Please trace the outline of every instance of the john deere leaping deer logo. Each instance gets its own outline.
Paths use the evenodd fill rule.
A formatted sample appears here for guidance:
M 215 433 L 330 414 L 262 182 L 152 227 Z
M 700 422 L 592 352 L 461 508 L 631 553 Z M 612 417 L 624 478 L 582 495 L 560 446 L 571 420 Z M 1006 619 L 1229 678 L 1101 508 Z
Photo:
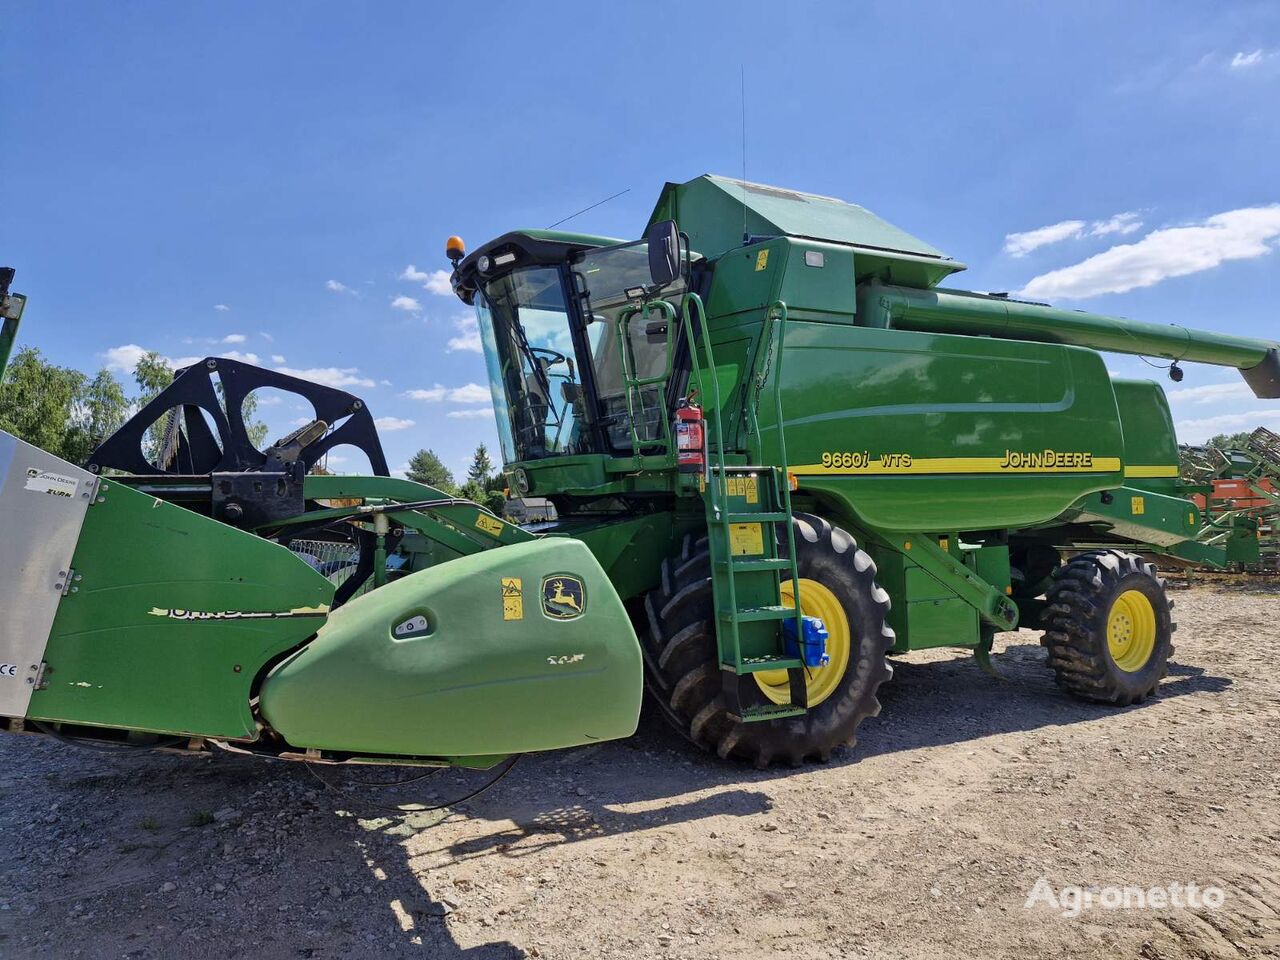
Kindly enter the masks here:
M 585 586 L 578 577 L 558 574 L 544 579 L 542 586 L 542 604 L 545 615 L 554 619 L 568 620 L 581 616 L 585 609 Z

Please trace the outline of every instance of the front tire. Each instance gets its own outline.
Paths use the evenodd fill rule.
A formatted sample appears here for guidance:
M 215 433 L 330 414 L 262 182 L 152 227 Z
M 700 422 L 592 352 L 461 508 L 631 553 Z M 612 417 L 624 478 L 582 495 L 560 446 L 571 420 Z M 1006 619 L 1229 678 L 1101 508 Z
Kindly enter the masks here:
M 1059 569 L 1047 594 L 1046 629 L 1042 642 L 1049 650 L 1049 661 L 1060 687 L 1082 698 L 1125 706 L 1143 701 L 1154 692 L 1165 675 L 1173 648 L 1171 640 L 1176 627 L 1171 617 L 1172 603 L 1154 566 L 1134 554 L 1113 550 L 1099 550 L 1078 555 Z
M 890 598 L 875 581 L 876 566 L 851 535 L 814 514 L 793 515 L 802 611 L 824 618 L 833 637 L 827 642 L 832 663 L 809 672 L 810 709 L 802 716 L 748 723 L 733 720 L 723 705 L 713 609 L 710 559 L 706 539 L 687 538 L 681 556 L 664 561 L 661 585 L 646 597 L 650 628 L 647 644 L 647 685 L 667 721 L 696 744 L 725 758 L 744 759 L 762 768 L 776 761 L 798 765 L 807 760 L 827 761 L 835 747 L 854 744 L 856 728 L 867 717 L 879 714 L 878 687 L 893 674 L 885 656 L 896 638 L 886 622 Z M 786 702 L 785 670 L 778 678 L 766 673 L 739 677 L 739 695 L 743 705 Z M 783 580 L 783 603 L 791 603 L 791 583 Z M 780 538 L 780 552 L 785 553 L 785 539 Z

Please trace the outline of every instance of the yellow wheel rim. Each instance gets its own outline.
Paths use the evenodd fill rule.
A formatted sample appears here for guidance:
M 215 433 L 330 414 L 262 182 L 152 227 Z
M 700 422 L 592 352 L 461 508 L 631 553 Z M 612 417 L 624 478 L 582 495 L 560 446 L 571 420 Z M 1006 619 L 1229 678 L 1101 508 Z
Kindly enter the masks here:
M 806 669 L 806 682 L 809 706 L 813 707 L 823 702 L 836 690 L 848 666 L 852 644 L 852 633 L 843 607 L 833 592 L 817 581 L 800 578 L 800 606 L 804 615 L 820 617 L 828 630 L 827 651 L 830 659 L 826 666 Z M 754 673 L 757 684 L 768 699 L 777 704 L 790 703 L 789 681 L 786 669 Z M 781 587 L 781 600 L 784 605 L 794 607 L 795 603 L 792 582 L 785 579 Z
M 1142 593 L 1136 590 L 1128 590 L 1116 597 L 1108 616 L 1107 629 L 1108 648 L 1113 661 L 1120 670 L 1131 673 L 1141 670 L 1150 660 L 1156 644 L 1156 619 L 1154 609 L 1149 599 Z

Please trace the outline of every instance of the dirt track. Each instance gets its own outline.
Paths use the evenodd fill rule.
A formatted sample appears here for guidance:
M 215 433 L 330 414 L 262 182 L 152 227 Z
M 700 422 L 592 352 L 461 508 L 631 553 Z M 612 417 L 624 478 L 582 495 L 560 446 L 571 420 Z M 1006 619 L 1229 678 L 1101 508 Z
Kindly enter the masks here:
M 824 766 L 758 773 L 696 753 L 652 719 L 629 741 L 528 759 L 494 789 L 442 821 L 441 813 L 391 817 L 326 791 L 304 767 L 221 758 L 100 756 L 31 737 L 0 737 L 0 957 L 147 957 L 719 957 L 1205 957 L 1280 956 L 1280 804 L 1277 800 L 1280 702 L 1280 585 L 1207 585 L 1177 592 L 1177 654 L 1158 700 L 1119 711 L 1073 701 L 1054 688 L 1034 633 L 1008 634 L 996 648 L 1004 681 L 990 679 L 957 651 L 918 654 L 897 662 L 881 718 L 865 724 L 858 749 Z M 1023 902 L 1040 876 L 1061 886 L 1217 884 L 1227 895 L 1219 910 L 1089 910 L 1073 920 Z M 449 772 L 414 789 L 432 802 L 458 795 L 478 780 Z

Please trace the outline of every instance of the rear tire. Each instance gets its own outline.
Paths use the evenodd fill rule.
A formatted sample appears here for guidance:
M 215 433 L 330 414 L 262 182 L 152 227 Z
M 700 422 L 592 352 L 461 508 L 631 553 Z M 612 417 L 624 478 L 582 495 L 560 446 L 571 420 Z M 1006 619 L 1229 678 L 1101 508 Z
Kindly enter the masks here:
M 826 683 L 827 696 L 801 716 L 749 723 L 732 720 L 720 699 L 721 681 L 714 624 L 710 561 L 706 538 L 687 537 L 680 556 L 663 562 L 661 584 L 645 598 L 650 627 L 646 643 L 646 684 L 667 721 L 696 744 L 723 757 L 746 760 L 762 768 L 777 761 L 797 765 L 807 760 L 826 761 L 836 747 L 855 743 L 855 731 L 864 718 L 879 714 L 878 687 L 893 675 L 885 655 L 896 639 L 885 621 L 890 605 L 888 594 L 875 582 L 876 566 L 849 533 L 812 514 L 793 515 L 798 570 L 802 580 L 816 581 L 836 602 L 847 623 L 847 665 L 837 684 Z M 753 676 L 739 677 L 740 701 L 745 705 L 771 703 Z M 802 581 L 801 608 L 807 607 Z M 785 538 L 780 541 L 780 553 L 785 555 Z
M 1060 687 L 1082 698 L 1124 706 L 1140 702 L 1153 693 L 1165 675 L 1173 647 L 1170 639 L 1176 628 L 1171 615 L 1173 604 L 1155 567 L 1134 554 L 1113 550 L 1099 550 L 1078 555 L 1059 569 L 1046 595 L 1045 632 L 1041 642 L 1049 650 L 1049 661 Z

